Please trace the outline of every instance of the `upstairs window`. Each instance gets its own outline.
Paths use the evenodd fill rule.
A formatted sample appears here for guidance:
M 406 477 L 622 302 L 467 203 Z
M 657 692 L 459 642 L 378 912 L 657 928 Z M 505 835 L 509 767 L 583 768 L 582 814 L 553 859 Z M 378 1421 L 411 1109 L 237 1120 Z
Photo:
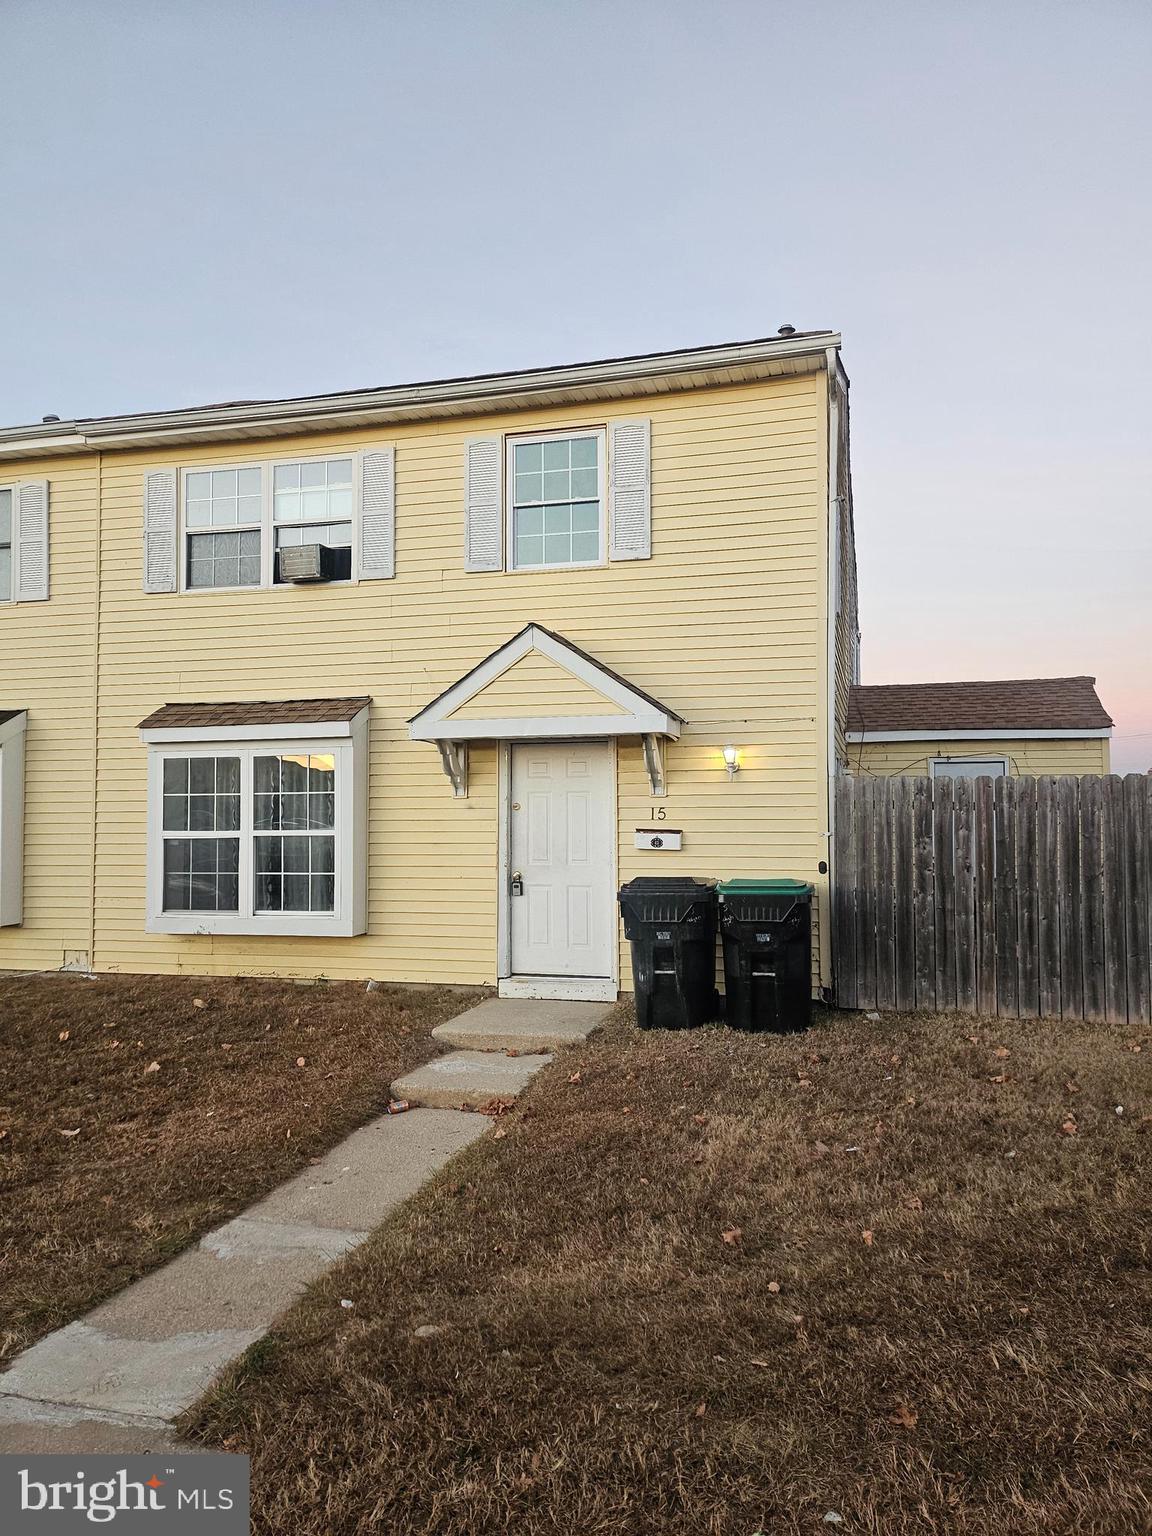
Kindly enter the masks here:
M 185 472 L 183 479 L 183 580 L 186 590 L 267 586 L 280 583 L 278 552 L 285 547 L 317 543 L 335 549 L 335 580 L 351 580 L 353 535 L 357 493 L 354 457 L 348 455 L 335 458 L 280 462 Z
M 185 524 L 187 532 L 187 587 L 195 588 L 255 586 L 261 583 L 262 474 L 259 466 L 188 472 L 185 483 Z
M 354 466 L 352 457 L 274 465 L 273 470 L 273 516 L 275 532 L 275 552 L 292 545 L 321 544 L 337 550 L 336 579 L 350 579 L 352 571 L 352 535 L 355 498 Z M 275 563 L 274 580 L 280 581 L 278 559 Z
M 510 565 L 515 570 L 599 565 L 603 560 L 603 485 L 604 443 L 601 431 L 562 437 L 543 435 L 509 439 L 508 482 L 511 490 Z

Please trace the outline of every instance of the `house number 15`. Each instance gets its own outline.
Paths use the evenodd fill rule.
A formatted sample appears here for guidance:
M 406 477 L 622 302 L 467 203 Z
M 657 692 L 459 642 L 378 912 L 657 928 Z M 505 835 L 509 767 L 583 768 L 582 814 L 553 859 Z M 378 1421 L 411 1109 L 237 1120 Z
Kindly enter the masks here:
M 658 821 L 665 821 L 667 816 L 666 808 L 662 807 L 657 808 L 653 807 L 650 812 L 650 819 Z

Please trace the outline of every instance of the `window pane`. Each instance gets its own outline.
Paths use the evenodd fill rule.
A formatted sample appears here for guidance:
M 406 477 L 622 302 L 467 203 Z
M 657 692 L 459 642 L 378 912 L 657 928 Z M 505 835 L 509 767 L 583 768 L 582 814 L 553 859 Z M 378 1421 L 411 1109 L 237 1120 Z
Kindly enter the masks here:
M 328 460 L 328 486 L 352 486 L 352 460 L 348 459 Z
M 279 789 L 280 779 L 280 759 L 275 756 L 256 756 L 254 764 L 254 787 L 257 792 L 272 793 Z
M 310 839 L 311 845 L 311 868 L 314 874 L 318 872 L 330 874 L 334 872 L 334 849 L 335 841 L 334 837 L 314 837 Z
M 523 473 L 540 471 L 542 464 L 542 453 L 543 445 L 539 443 L 515 445 L 514 456 L 515 471 L 518 476 Z
M 545 471 L 554 470 L 567 470 L 570 462 L 570 440 L 566 439 L 548 441 L 543 444 L 543 466 Z
M 279 911 L 282 907 L 282 877 L 277 874 L 266 873 L 257 875 L 255 885 L 255 911 Z
M 538 473 L 533 474 L 517 474 L 515 481 L 515 500 L 517 504 L 541 501 L 543 493 L 543 476 Z
M 539 537 L 522 535 L 516 539 L 516 562 L 518 566 L 531 566 L 541 564 L 543 559 L 543 539 Z
M 599 532 L 584 533 L 574 533 L 572 537 L 572 559 L 576 562 L 593 562 L 599 560 Z
M 300 481 L 300 467 L 297 463 L 287 465 L 277 465 L 274 469 L 274 492 L 279 492 L 298 488 Z
M 188 830 L 188 797 L 184 794 L 166 794 L 163 798 L 163 828 L 167 831 L 183 831 Z
M 541 507 L 525 508 L 518 511 L 516 518 L 516 526 L 518 534 L 529 535 L 537 535 L 542 533 L 544 524 L 544 512 Z
M 308 789 L 308 759 L 291 754 L 281 757 L 281 784 L 284 793 L 306 793 Z
M 286 830 L 306 830 L 308 825 L 308 796 L 304 794 L 284 794 L 280 798 L 281 827 Z
M 259 523 L 261 514 L 261 470 L 253 467 L 240 470 L 223 470 L 196 472 L 187 475 L 185 483 L 185 524 L 187 528 L 224 527 Z
M 240 785 L 240 761 L 238 757 L 219 757 L 215 759 L 216 779 L 215 787 L 217 794 L 238 795 Z
M 308 764 L 309 777 L 308 786 L 310 792 L 323 791 L 330 791 L 334 788 L 335 770 L 335 757 L 330 754 L 314 754 L 309 757 Z
M 573 468 L 582 467 L 595 467 L 597 463 L 598 440 L 593 437 L 575 439 L 571 441 L 571 463 Z
M 194 794 L 189 797 L 189 811 L 188 830 L 197 831 L 215 831 L 215 796 Z
M 595 497 L 598 493 L 598 476 L 595 468 L 582 468 L 573 470 L 571 478 L 571 494 L 575 497 Z
M 301 516 L 310 519 L 324 519 L 327 514 L 327 493 L 324 489 L 315 490 L 302 490 L 300 497 L 301 509 Z
M 598 531 L 599 525 L 599 502 L 594 502 L 573 505 L 572 510 L 572 525 L 573 531 Z
M 12 508 L 13 496 L 11 490 L 2 490 L 0 494 L 0 543 L 7 544 L 11 543 L 12 535 Z
M 308 873 L 310 862 L 309 848 L 311 840 L 305 836 L 285 836 L 282 841 L 283 855 L 283 869 L 285 873 Z
M 260 578 L 260 532 L 253 530 L 242 533 L 236 532 L 191 535 L 188 540 L 189 558 L 187 584 L 192 588 L 258 585 Z M 243 566 L 239 557 L 242 553 L 244 557 Z
M 566 504 L 559 506 L 546 508 L 544 514 L 544 530 L 545 534 L 566 533 L 571 529 L 571 507 Z
M 327 515 L 332 518 L 351 518 L 354 509 L 353 504 L 353 493 L 351 489 L 337 489 L 329 491 L 328 498 Z
M 192 794 L 211 794 L 215 792 L 215 759 L 207 757 L 196 757 L 189 760 L 189 789 Z
M 10 547 L 0 547 L 0 601 L 10 600 L 12 584 L 12 556 Z
M 567 500 L 571 494 L 570 485 L 570 477 L 566 469 L 565 471 L 545 472 L 543 479 L 543 500 L 548 501 L 558 501 Z
M 164 908 L 170 911 L 236 911 L 238 907 L 238 839 L 190 839 L 168 838 L 164 845 Z
M 544 540 L 544 564 L 550 564 L 567 563 L 571 558 L 571 540 L 567 534 L 546 536 Z
M 187 792 L 189 785 L 189 759 L 182 757 L 165 759 L 163 767 L 163 786 L 165 794 L 178 794 Z
M 326 463 L 305 463 L 300 466 L 300 483 L 303 488 L 323 487 L 327 482 Z
M 334 912 L 334 877 L 330 875 L 313 875 L 310 880 L 311 892 L 311 910 L 321 912 Z
M 309 910 L 309 876 L 305 874 L 285 874 L 283 878 L 283 910 L 287 912 L 305 912 Z

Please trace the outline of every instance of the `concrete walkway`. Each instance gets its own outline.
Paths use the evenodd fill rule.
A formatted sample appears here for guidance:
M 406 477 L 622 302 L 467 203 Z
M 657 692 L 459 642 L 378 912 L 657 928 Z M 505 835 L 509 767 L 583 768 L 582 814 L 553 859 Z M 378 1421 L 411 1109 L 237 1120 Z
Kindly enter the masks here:
M 548 1049 L 585 1040 L 598 1026 L 607 1006 L 492 999 L 432 1031 L 441 1044 L 467 1047 L 437 1058 L 392 1084 L 393 1094 L 418 1106 L 403 1115 L 385 1116 L 359 1129 L 314 1165 L 156 1271 L 77 1321 L 47 1336 L 15 1359 L 0 1379 L 0 1453 L 193 1450 L 174 1441 L 169 1422 L 199 1397 L 222 1368 L 257 1340 L 310 1283 L 355 1246 L 455 1154 L 488 1131 L 488 1116 L 460 1111 L 508 1104 L 551 1057 Z

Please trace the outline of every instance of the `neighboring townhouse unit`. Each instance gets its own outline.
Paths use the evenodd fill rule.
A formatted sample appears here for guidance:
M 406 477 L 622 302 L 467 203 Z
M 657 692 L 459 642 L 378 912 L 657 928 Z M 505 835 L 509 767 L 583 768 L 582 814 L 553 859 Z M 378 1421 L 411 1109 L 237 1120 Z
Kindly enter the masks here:
M 830 782 L 843 762 L 858 635 L 845 380 L 836 334 L 784 331 L 770 340 L 370 391 L 41 425 L 0 435 L 0 968 L 295 975 L 497 984 L 510 993 L 604 998 L 631 984 L 615 904 L 619 883 L 641 873 L 803 877 L 817 888 L 814 984 L 829 984 Z
M 847 742 L 849 771 L 881 776 L 929 775 L 935 777 L 1108 774 L 1112 722 L 1096 693 L 1094 677 L 1076 677 L 940 683 L 854 686 L 850 693 Z

